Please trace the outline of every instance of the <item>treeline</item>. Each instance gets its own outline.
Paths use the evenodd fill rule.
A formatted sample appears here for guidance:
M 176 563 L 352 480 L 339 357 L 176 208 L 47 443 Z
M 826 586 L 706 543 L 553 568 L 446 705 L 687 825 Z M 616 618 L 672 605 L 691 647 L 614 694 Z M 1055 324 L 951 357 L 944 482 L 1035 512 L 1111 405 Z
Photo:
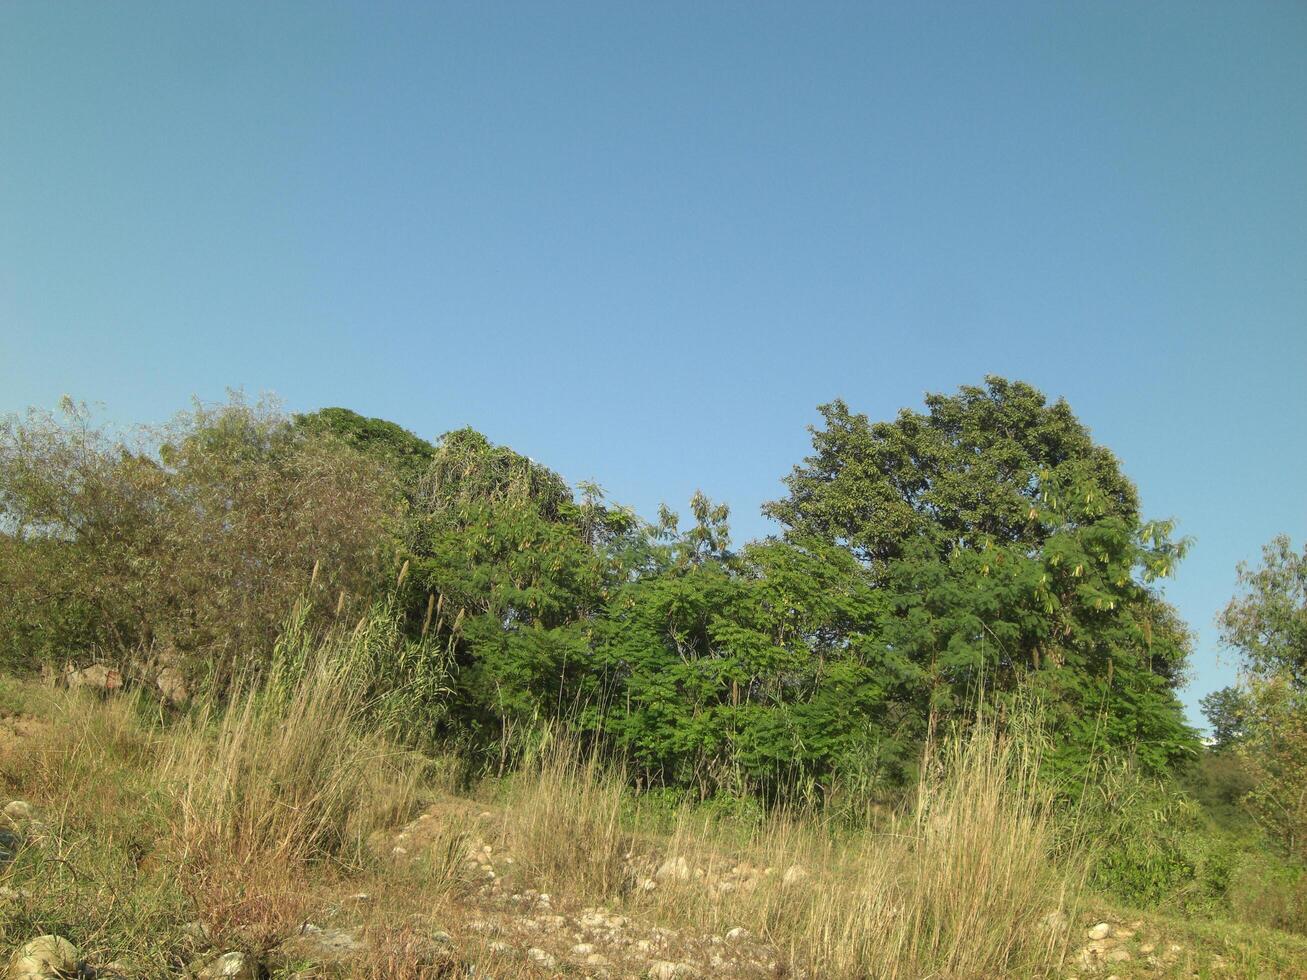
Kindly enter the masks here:
M 338 408 L 294 416 L 236 399 L 127 436 L 96 427 L 82 407 L 9 418 L 0 430 L 0 655 L 19 668 L 103 658 L 132 671 L 163 661 L 182 666 L 192 684 L 218 690 L 270 664 L 292 608 L 299 629 L 352 629 L 385 613 L 395 628 L 377 643 L 392 675 L 379 699 L 408 706 L 398 717 L 412 740 L 455 741 L 472 751 L 501 752 L 550 724 L 625 760 L 643 784 L 782 794 L 902 783 L 930 730 L 987 710 L 1001 715 L 1041 704 L 1055 768 L 1077 772 L 1094 756 L 1124 757 L 1142 772 L 1166 773 L 1198 749 L 1176 696 L 1188 656 L 1188 631 L 1154 586 L 1184 554 L 1168 522 L 1144 519 L 1135 488 L 1071 410 L 1026 384 L 992 377 L 875 423 L 839 401 L 823 406 L 811 453 L 785 479 L 786 494 L 764 508 L 780 524 L 778 536 L 734 546 L 726 507 L 697 494 L 683 518 L 665 508 L 651 523 L 607 501 L 596 486 L 569 487 L 555 472 L 466 428 L 429 442 L 392 423 Z

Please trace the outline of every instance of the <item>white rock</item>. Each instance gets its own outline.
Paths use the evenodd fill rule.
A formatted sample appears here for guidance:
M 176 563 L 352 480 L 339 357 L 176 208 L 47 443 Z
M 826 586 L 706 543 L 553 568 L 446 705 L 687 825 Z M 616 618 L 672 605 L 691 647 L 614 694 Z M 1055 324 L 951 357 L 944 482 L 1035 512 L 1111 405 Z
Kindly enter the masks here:
M 531 948 L 527 950 L 527 957 L 546 969 L 553 969 L 557 964 L 557 960 L 553 955 L 542 949 L 538 948 Z
M 725 937 L 728 941 L 735 942 L 741 941 L 749 938 L 750 934 L 744 927 L 734 927 L 726 932 Z
M 660 880 L 673 880 L 687 881 L 691 878 L 692 874 L 687 861 L 682 855 L 675 858 L 670 858 L 663 862 L 655 873 L 655 877 Z
M 795 864 L 786 869 L 782 877 L 782 884 L 786 886 L 791 886 L 807 878 L 809 874 L 807 870 L 799 865 Z
M 684 980 L 684 978 L 692 978 L 698 976 L 698 972 L 691 964 L 665 961 L 655 961 L 650 966 L 646 974 L 652 980 Z
M 221 980 L 221 978 L 231 978 L 231 980 L 255 980 L 256 972 L 243 953 L 237 952 L 228 952 L 211 961 L 199 970 L 196 975 L 199 980 Z
M 13 800 L 4 807 L 3 814 L 11 822 L 15 824 L 25 823 L 33 819 L 33 812 L 30 804 L 22 800 Z
M 6 975 L 7 980 L 51 980 L 75 973 L 78 950 L 64 938 L 54 935 L 43 935 L 28 942 L 16 952 Z

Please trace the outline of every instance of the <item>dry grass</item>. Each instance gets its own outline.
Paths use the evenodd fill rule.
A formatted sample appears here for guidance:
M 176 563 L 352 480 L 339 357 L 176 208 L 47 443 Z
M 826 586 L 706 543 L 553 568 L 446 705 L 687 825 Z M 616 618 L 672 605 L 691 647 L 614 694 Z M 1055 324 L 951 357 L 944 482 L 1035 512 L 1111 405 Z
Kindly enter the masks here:
M 315 656 L 290 677 L 237 694 L 222 707 L 204 707 L 175 729 L 160 760 L 159 775 L 173 802 L 171 823 L 173 852 L 202 919 L 218 934 L 252 933 L 260 946 L 302 921 L 312 890 L 304 880 L 322 866 L 356 869 L 365 862 L 368 837 L 411 811 L 424 766 L 421 760 L 365 734 L 357 689 L 349 683 L 348 662 Z
M 971 732 L 929 750 L 915 800 L 908 810 L 874 831 L 843 833 L 817 815 L 780 814 L 764 823 L 743 850 L 715 847 L 713 827 L 686 813 L 668 845 L 656 888 L 633 895 L 633 905 L 662 920 L 698 923 L 717 932 L 740 925 L 777 946 L 792 966 L 822 977 L 882 977 L 1042 975 L 1055 971 L 1065 956 L 1068 932 L 1043 924 L 1052 913 L 1062 912 L 1072 919 L 1083 879 L 1082 868 L 1058 853 L 1051 801 L 1035 780 L 1039 758 L 1029 745 L 979 723 Z
M 21 692 L 45 717 L 18 742 L 0 743 L 0 784 L 32 801 L 49 827 L 45 841 L 24 851 L 0 880 L 29 894 L 0 913 L 0 953 L 44 931 L 67 935 L 92 962 L 125 961 L 134 977 L 171 977 L 203 951 L 182 928 L 192 918 L 206 922 L 221 950 L 241 948 L 284 970 L 310 963 L 293 945 L 299 924 L 335 909 L 368 943 L 347 962 L 318 970 L 320 976 L 435 978 L 489 971 L 508 978 L 550 976 L 519 949 L 495 948 L 494 935 L 469 927 L 472 919 L 514 915 L 480 893 L 482 883 L 460 878 L 475 802 L 435 809 L 423 824 L 423 851 L 398 862 L 369 857 L 368 835 L 395 827 L 413 795 L 421 766 L 360 730 L 361 709 L 336 661 L 306 661 L 277 684 L 169 725 L 139 701 L 32 687 Z M 1079 862 L 1057 849 L 1049 800 L 1034 778 L 1039 759 L 1031 744 L 981 725 L 930 750 L 915 798 L 902 813 L 856 833 L 815 813 L 778 814 L 742 834 L 738 822 L 685 809 L 670 836 L 647 831 L 654 823 L 617 773 L 554 742 L 508 782 L 498 824 L 524 882 L 553 893 L 559 909 L 602 904 L 642 925 L 675 927 L 684 957 L 702 961 L 718 949 L 709 938 L 741 925 L 766 947 L 777 972 L 827 978 L 1055 976 L 1075 931 L 1045 927 L 1044 918 L 1059 909 L 1074 923 L 1083 879 Z M 1220 948 L 1235 975 L 1257 976 L 1271 962 L 1285 976 L 1300 949 L 1278 936 L 1232 941 L 1214 926 L 1212 934 L 1190 938 L 1198 966 Z M 670 869 L 650 891 L 638 883 L 665 862 Z M 635 975 L 648 964 L 628 957 L 614 975 Z M 453 944 L 433 940 L 440 927 L 456 934 Z M 725 968 L 712 975 L 758 976 Z M 344 900 L 366 890 L 366 903 Z
M 578 892 L 600 900 L 614 896 L 624 882 L 626 845 L 622 825 L 623 806 L 628 792 L 621 773 L 605 766 L 593 755 L 584 756 L 568 745 L 546 737 L 542 748 L 524 763 L 522 770 L 513 778 L 505 812 L 505 833 L 515 854 L 519 854 L 534 885 L 546 891 L 562 880 Z

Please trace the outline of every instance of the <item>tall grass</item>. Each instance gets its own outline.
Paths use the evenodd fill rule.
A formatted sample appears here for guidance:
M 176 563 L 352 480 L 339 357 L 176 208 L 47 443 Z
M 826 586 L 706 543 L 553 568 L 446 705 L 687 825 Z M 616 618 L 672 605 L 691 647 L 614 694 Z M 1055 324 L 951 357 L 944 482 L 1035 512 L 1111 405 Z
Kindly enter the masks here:
M 851 835 L 816 813 L 777 814 L 762 825 L 747 846 L 731 854 L 713 846 L 711 830 L 687 815 L 672 838 L 657 886 L 636 900 L 660 916 L 704 923 L 721 930 L 740 925 L 782 948 L 791 965 L 822 977 L 885 977 L 1043 975 L 1055 971 L 1065 955 L 1068 936 L 1061 923 L 1073 917 L 1084 879 L 1083 865 L 1059 847 L 1052 796 L 1038 781 L 1039 753 L 1034 740 L 1005 734 L 982 720 L 967 731 L 928 748 L 914 799 L 902 812 L 878 826 Z
M 367 731 L 368 707 L 359 694 L 358 650 L 362 634 L 358 630 L 353 638 L 312 648 L 300 641 L 283 651 L 264 685 L 244 687 L 219 706 L 205 705 L 176 730 L 162 764 L 163 781 L 174 789 L 179 814 L 178 833 L 184 856 L 222 856 L 227 865 L 270 860 L 287 864 L 326 859 L 356 865 L 370 834 L 410 807 L 421 773 L 421 762 Z
M 505 827 L 511 846 L 522 855 L 527 871 L 538 884 L 567 881 L 568 887 L 602 900 L 615 895 L 624 881 L 625 836 L 622 825 L 623 811 L 627 798 L 627 783 L 623 773 L 601 763 L 595 753 L 584 754 L 565 741 L 546 735 L 514 775 L 505 813 Z

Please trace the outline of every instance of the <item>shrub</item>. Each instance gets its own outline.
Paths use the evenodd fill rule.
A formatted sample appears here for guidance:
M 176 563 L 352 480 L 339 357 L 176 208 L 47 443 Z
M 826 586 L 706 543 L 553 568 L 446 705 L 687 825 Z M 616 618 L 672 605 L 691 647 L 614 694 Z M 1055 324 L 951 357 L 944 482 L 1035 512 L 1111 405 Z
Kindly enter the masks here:
M 221 685 L 229 682 L 245 659 L 268 650 L 293 599 L 314 579 L 319 617 L 359 606 L 376 588 L 388 522 L 397 508 L 397 492 L 376 464 L 328 436 L 296 428 L 273 407 L 234 399 L 217 408 L 198 407 L 167 427 L 124 437 L 93 425 L 86 408 L 65 400 L 63 417 L 35 411 L 0 422 L 0 634 L 7 659 L 26 666 L 102 651 L 117 657 L 150 650 L 181 656 Z

